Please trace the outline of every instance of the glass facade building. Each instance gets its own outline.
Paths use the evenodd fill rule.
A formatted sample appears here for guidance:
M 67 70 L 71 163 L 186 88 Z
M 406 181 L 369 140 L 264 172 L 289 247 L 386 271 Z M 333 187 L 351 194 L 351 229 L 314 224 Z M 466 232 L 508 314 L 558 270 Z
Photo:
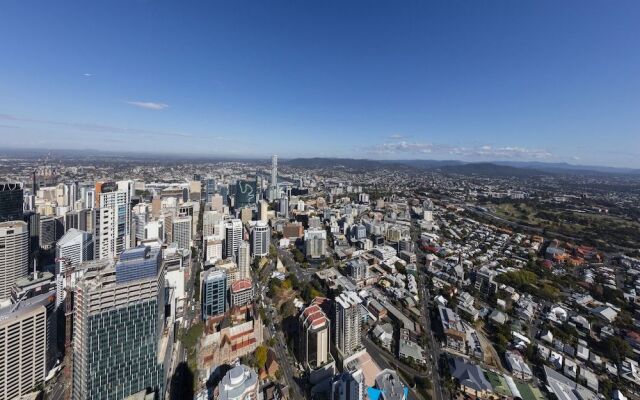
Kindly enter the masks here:
M 227 279 L 225 271 L 213 268 L 204 272 L 202 282 L 202 319 L 205 320 L 209 317 L 214 317 L 222 314 L 226 311 Z
M 161 254 L 160 249 L 154 249 L 148 246 L 141 245 L 135 248 L 129 249 L 121 253 L 119 261 L 116 264 L 116 281 L 120 283 L 147 278 L 151 278 L 156 277 L 161 260 Z
M 20 183 L 0 183 L 0 222 L 19 220 L 23 220 L 23 189 Z

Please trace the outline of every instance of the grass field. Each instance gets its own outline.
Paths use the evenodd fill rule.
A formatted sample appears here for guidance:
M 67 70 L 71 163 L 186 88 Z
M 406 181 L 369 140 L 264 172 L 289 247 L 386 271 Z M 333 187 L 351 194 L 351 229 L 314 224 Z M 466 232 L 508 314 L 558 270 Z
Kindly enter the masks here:
M 523 203 L 502 203 L 491 207 L 496 216 L 514 222 L 546 229 L 567 236 L 581 238 L 593 245 L 604 246 L 611 244 L 626 247 L 636 248 L 640 246 L 640 222 L 622 218 L 620 216 L 598 213 L 581 212 L 573 210 L 561 209 L 550 209 L 538 210 L 533 206 Z

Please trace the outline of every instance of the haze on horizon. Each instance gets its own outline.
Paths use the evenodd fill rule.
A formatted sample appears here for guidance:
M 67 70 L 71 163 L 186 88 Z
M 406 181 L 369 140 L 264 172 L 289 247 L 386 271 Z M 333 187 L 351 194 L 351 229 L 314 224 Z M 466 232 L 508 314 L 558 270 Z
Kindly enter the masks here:
M 99 149 L 113 151 L 145 151 L 261 157 L 276 153 L 284 157 L 342 157 L 380 159 L 457 159 L 467 161 L 538 161 L 640 168 L 640 26 L 638 1 L 501 1 L 313 2 L 184 2 L 115 0 L 107 2 L 7 2 L 3 7 L 0 42 L 3 53 L 0 68 L 0 148 Z

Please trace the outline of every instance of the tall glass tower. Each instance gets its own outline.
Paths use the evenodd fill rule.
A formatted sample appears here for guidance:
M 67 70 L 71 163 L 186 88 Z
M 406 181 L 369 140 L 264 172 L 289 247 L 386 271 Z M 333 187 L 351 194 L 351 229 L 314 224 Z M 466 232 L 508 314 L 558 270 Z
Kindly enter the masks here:
M 164 372 L 163 360 L 159 359 L 159 340 L 164 321 L 164 273 L 159 259 L 152 250 L 137 248 L 125 252 L 117 266 L 110 259 L 93 262 L 76 287 L 73 348 L 73 399 L 121 399 L 149 388 L 163 394 Z

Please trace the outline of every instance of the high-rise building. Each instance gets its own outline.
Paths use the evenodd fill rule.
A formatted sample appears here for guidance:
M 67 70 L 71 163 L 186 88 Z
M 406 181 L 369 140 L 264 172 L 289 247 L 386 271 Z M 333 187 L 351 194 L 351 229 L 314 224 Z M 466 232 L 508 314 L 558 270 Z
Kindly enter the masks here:
M 381 400 L 408 400 L 408 387 L 405 386 L 399 378 L 397 372 L 389 369 L 385 369 L 378 374 L 375 379 L 375 386 L 369 389 L 369 397 Z
M 130 247 L 131 227 L 131 212 L 129 192 L 124 190 L 117 190 L 107 191 L 106 184 L 102 186 L 102 190 L 98 196 L 99 208 L 96 213 L 96 222 L 95 226 L 96 232 L 94 236 L 96 241 L 96 250 L 97 258 L 101 259 L 106 258 L 114 258 L 126 249 Z
M 227 277 L 225 271 L 215 268 L 203 271 L 201 280 L 202 284 L 201 294 L 202 312 L 202 319 L 205 320 L 210 317 L 222 315 L 226 310 L 227 286 Z
M 233 219 L 227 221 L 225 225 L 225 258 L 233 258 L 234 260 L 243 237 L 243 226 L 241 220 L 237 219 Z
M 94 259 L 112 259 L 116 256 L 115 243 L 115 213 L 113 209 L 109 207 L 104 207 L 95 209 L 94 233 Z
M 361 348 L 361 314 L 360 305 L 362 301 L 355 292 L 349 291 L 342 293 L 335 298 L 334 308 L 335 314 L 334 322 L 335 326 L 335 338 L 334 342 L 340 356 L 344 359 L 351 355 L 356 351 Z
M 433 220 L 433 210 L 434 206 L 432 200 L 428 199 L 423 202 L 423 219 L 427 222 L 432 222 Z
M 146 224 L 150 221 L 151 217 L 151 206 L 147 203 L 139 203 L 132 208 L 132 222 L 133 228 L 135 232 L 135 238 L 139 241 L 145 240 L 145 228 Z
M 253 218 L 253 209 L 250 207 L 243 207 L 240 211 L 240 220 L 241 220 L 243 224 L 248 224 Z
M 249 279 L 240 279 L 233 283 L 230 288 L 231 307 L 240 307 L 251 303 L 253 299 L 253 295 L 254 293 L 252 281 Z
M 15 282 L 28 274 L 29 252 L 29 231 L 26 223 L 22 221 L 9 221 L 0 223 L 0 303 L 10 298 L 11 293 L 11 289 Z
M 62 218 L 63 217 L 50 216 L 46 217 L 41 217 L 39 223 L 40 224 L 39 231 L 39 247 L 45 250 L 53 249 L 57 241 L 64 233 L 64 224 Z
M 218 394 L 213 397 L 219 400 L 258 400 L 259 379 L 255 371 L 244 365 L 241 364 L 236 366 L 227 372 L 220 382 L 215 392 Z
M 23 186 L 19 183 L 0 183 L 0 222 L 3 222 L 17 220 L 22 220 L 23 216 Z
M 223 259 L 223 240 L 221 236 L 211 235 L 213 236 L 207 236 L 204 238 L 205 248 L 205 260 L 211 263 L 214 263 L 219 260 Z
M 67 267 L 77 267 L 84 262 L 93 259 L 94 255 L 93 242 L 92 235 L 87 232 L 71 228 L 56 244 L 56 258 L 58 262 L 56 278 L 56 299 L 57 305 L 61 304 L 65 297 L 65 291 L 66 283 L 65 274 L 67 271 Z
M 207 178 L 205 181 L 205 186 L 204 190 L 205 194 L 205 202 L 209 203 L 211 202 L 213 197 L 216 192 L 217 186 L 214 178 Z
M 251 181 L 247 180 L 238 180 L 236 183 L 235 203 L 234 207 L 239 209 L 245 207 L 255 206 L 257 199 L 257 184 L 255 180 Z
M 73 400 L 96 399 L 121 399 L 149 388 L 163 394 L 165 376 L 163 362 L 159 360 L 159 339 L 164 329 L 165 289 L 165 276 L 159 260 L 152 255 L 153 251 L 144 247 L 126 251 L 117 266 L 113 260 L 91 261 L 91 273 L 85 273 L 76 284 L 73 347 L 73 379 L 72 396 Z
M 31 392 L 35 387 L 43 382 L 47 372 L 47 305 L 54 300 L 49 298 L 48 293 L 31 299 L 25 300 L 18 304 L 12 304 L 0 309 L 0 400 L 9 400 L 23 398 L 21 396 Z
M 364 400 L 369 398 L 365 393 L 365 388 L 366 388 L 364 375 L 362 369 L 356 369 L 355 371 L 347 372 L 334 376 L 331 382 L 331 393 L 330 400 Z
M 254 257 L 263 257 L 269 255 L 270 239 L 270 229 L 268 225 L 262 221 L 258 221 L 254 226 L 252 230 L 252 239 L 251 237 L 252 252 Z
M 213 210 L 204 211 L 203 218 L 203 236 L 222 235 L 222 229 L 224 226 L 223 219 L 223 215 L 217 211 Z
M 288 197 L 284 196 L 280 198 L 279 203 L 279 213 L 281 217 L 288 218 L 289 216 L 289 201 Z
M 323 229 L 309 229 L 304 233 L 305 253 L 306 257 L 310 259 L 317 259 L 325 256 L 326 254 L 327 239 L 326 238 L 326 231 Z
M 178 248 L 187 249 L 191 249 L 192 227 L 192 217 L 190 216 L 174 218 L 172 224 L 173 224 L 172 233 L 173 234 L 172 241 L 178 245 Z
M 251 249 L 249 243 L 245 241 L 242 241 L 238 249 L 237 258 L 237 262 L 239 273 L 238 279 L 251 279 Z
M 75 210 L 67 212 L 64 216 L 64 224 L 65 232 L 71 229 L 76 229 L 84 231 L 92 231 L 93 218 L 92 209 L 85 209 L 79 208 Z
M 278 183 L 277 178 L 278 173 L 277 170 L 277 164 L 278 160 L 277 155 L 273 155 L 272 157 L 271 174 L 271 187 L 277 188 Z
M 330 322 L 329 320 L 319 305 L 313 303 L 302 311 L 299 317 L 300 334 L 299 339 L 299 359 L 310 371 L 321 367 L 331 361 L 331 357 L 329 353 L 330 339 Z
M 259 201 L 258 216 L 259 221 L 260 221 L 266 224 L 268 221 L 268 203 L 264 200 Z

